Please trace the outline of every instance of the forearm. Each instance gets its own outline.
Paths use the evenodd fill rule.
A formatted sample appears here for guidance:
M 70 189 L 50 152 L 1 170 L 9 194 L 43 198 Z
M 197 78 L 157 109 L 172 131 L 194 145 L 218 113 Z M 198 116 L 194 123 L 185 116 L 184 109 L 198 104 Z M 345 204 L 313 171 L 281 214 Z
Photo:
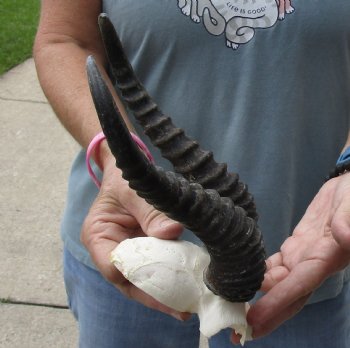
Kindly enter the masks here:
M 98 28 L 97 19 L 100 12 L 101 2 L 97 0 L 91 0 L 88 8 L 83 0 L 75 0 L 75 2 L 65 1 L 58 3 L 53 0 L 43 0 L 41 18 L 34 46 L 34 57 L 40 83 L 45 94 L 60 121 L 82 147 L 86 148 L 94 136 L 101 130 L 90 93 L 85 67 L 87 57 L 92 54 L 102 69 L 106 64 L 106 59 Z M 100 156 L 102 161 L 98 164 L 103 167 L 103 158 L 110 155 L 107 146 L 103 143 Z M 125 117 L 125 112 L 120 102 L 116 97 L 116 101 Z M 127 122 L 130 128 L 131 124 Z
M 88 55 L 93 53 L 101 65 L 104 63 L 103 58 L 88 50 L 82 48 L 74 43 L 63 42 L 61 43 L 45 43 L 34 49 L 34 56 L 40 82 L 44 92 L 56 114 L 64 126 L 81 145 L 86 148 L 93 137 L 100 131 L 100 127 L 89 91 L 85 69 L 85 62 Z

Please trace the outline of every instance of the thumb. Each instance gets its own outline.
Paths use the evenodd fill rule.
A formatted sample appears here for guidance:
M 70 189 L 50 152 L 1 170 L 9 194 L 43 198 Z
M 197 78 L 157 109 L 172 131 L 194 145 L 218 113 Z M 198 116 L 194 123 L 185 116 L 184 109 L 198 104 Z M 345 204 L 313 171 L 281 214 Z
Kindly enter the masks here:
M 163 213 L 157 210 L 151 205 L 144 201 L 138 206 L 137 213 L 135 210 L 135 215 L 141 227 L 143 232 L 148 236 L 164 239 L 176 239 L 180 236 L 183 231 L 183 225 L 176 221 L 171 219 Z
M 137 195 L 135 191 L 129 188 L 127 188 L 121 198 L 122 203 L 128 213 L 136 219 L 144 234 L 158 238 L 165 239 L 177 239 L 181 234 L 183 230 L 183 226 L 178 222 L 171 219 L 161 212 L 156 209 L 144 199 Z
M 164 214 L 159 212 L 155 210 L 155 214 L 149 222 L 148 220 L 148 225 L 144 231 L 146 235 L 151 236 L 158 238 L 165 239 L 176 239 L 180 236 L 183 231 L 183 225 L 178 222 L 171 219 Z

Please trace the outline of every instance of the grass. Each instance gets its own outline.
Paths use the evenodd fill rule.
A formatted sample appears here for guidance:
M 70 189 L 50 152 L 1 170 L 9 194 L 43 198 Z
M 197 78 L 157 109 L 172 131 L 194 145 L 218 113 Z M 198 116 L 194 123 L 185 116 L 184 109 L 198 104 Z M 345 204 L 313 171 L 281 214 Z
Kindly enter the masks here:
M 32 48 L 39 17 L 40 0 L 0 0 L 0 75 L 2 74 L 11 68 L 21 63 L 32 55 Z

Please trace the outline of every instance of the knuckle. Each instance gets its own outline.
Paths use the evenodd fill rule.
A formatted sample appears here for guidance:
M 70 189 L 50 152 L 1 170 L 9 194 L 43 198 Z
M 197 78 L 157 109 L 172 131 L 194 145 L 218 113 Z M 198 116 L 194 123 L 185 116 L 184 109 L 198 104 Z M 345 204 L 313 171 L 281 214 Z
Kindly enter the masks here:
M 149 205 L 149 209 L 145 209 L 144 212 L 143 217 L 143 221 L 145 225 L 145 226 L 149 226 L 151 223 L 153 221 L 163 214 L 152 207 L 150 206 Z

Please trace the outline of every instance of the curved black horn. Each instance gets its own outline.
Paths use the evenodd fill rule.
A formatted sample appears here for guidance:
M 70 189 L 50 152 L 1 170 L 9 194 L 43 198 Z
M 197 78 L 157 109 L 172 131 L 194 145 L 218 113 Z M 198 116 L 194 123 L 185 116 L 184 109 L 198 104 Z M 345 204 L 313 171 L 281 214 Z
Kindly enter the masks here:
M 222 197 L 214 190 L 207 190 L 197 183 L 191 183 L 184 178 L 171 172 L 166 172 L 150 163 L 132 140 L 123 120 L 115 105 L 112 96 L 102 78 L 92 57 L 88 57 L 87 65 L 88 79 L 92 95 L 99 118 L 110 148 L 116 159 L 116 165 L 122 170 L 124 178 L 129 182 L 129 186 L 156 208 L 184 225 L 195 233 L 203 242 L 207 248 L 211 260 L 204 276 L 204 280 L 209 289 L 218 295 L 232 302 L 244 302 L 250 300 L 261 286 L 265 270 L 265 253 L 261 234 L 254 219 L 250 218 L 241 207 L 235 206 L 230 198 Z
M 170 117 L 166 116 L 152 99 L 137 78 L 125 54 L 121 43 L 113 25 L 106 14 L 100 14 L 99 19 L 99 24 L 102 37 L 114 79 L 123 101 L 132 112 L 154 145 L 160 148 L 163 157 L 171 162 L 176 172 L 181 174 L 188 180 L 199 183 L 205 188 L 215 189 L 222 196 L 231 198 L 235 204 L 240 206 L 246 210 L 249 216 L 257 220 L 257 214 L 255 204 L 252 196 L 248 191 L 247 185 L 239 181 L 238 173 L 227 173 L 227 165 L 223 163 L 218 163 L 214 160 L 212 152 L 201 149 L 198 143 L 186 136 L 183 130 L 174 126 Z

